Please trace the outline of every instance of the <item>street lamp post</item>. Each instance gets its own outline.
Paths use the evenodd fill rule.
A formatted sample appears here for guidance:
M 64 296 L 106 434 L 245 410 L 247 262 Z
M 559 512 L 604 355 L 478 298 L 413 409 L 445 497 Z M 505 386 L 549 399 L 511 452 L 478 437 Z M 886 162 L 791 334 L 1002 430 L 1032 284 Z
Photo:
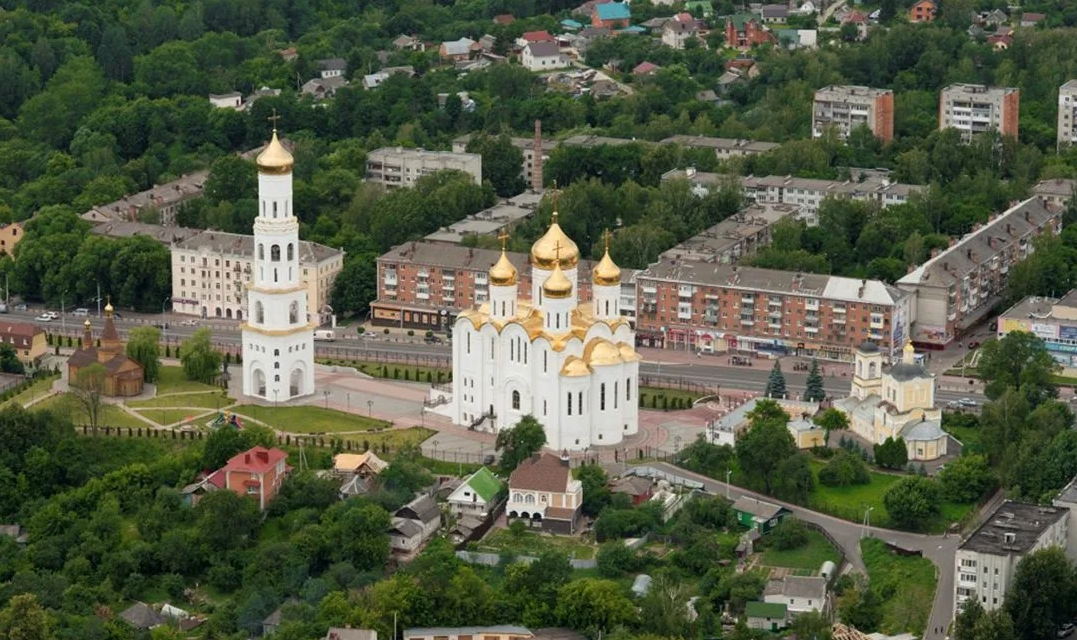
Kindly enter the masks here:
M 870 533 L 870 513 L 874 510 L 874 506 L 866 506 L 865 512 L 862 537 L 868 537 Z
M 162 314 L 161 327 L 163 334 L 164 341 L 166 345 L 168 344 L 167 335 L 166 309 L 167 305 L 171 299 L 170 297 L 165 299 L 162 303 Z
M 437 459 L 437 446 L 439 442 L 436 439 L 432 441 L 433 453 L 433 454 L 432 458 Z
M 372 417 L 372 410 L 373 400 L 369 400 L 367 401 L 368 409 L 368 417 Z
M 730 482 L 732 471 L 731 469 L 727 469 L 726 474 L 726 499 L 729 500 L 730 498 Z
M 329 397 L 331 392 L 328 390 L 324 390 L 323 392 L 323 396 L 325 400 L 325 408 L 328 409 L 328 403 Z
M 350 411 L 350 393 L 349 391 L 346 395 L 347 409 L 349 413 Z

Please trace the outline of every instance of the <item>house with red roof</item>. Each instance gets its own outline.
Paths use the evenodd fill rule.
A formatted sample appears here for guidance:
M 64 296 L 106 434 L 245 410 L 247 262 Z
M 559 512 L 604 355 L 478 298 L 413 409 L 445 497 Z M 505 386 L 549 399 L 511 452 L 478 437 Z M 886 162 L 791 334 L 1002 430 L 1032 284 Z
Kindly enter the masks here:
M 222 467 L 207 477 L 206 482 L 220 489 L 228 489 L 240 495 L 255 498 L 258 502 L 260 510 L 264 510 L 276 495 L 291 469 L 286 463 L 287 453 L 277 448 L 267 449 L 259 445 L 234 456 Z
M 493 22 L 499 25 L 506 26 L 512 24 L 515 20 L 514 16 L 510 14 L 501 14 L 493 17 Z
M 1034 13 L 1026 12 L 1021 15 L 1020 20 L 1020 27 L 1032 27 L 1046 19 L 1046 15 L 1041 13 Z
M 509 480 L 509 497 L 506 507 L 506 513 L 509 521 L 520 520 L 526 522 L 532 527 L 554 533 L 571 534 L 577 531 L 581 519 L 583 493 L 581 481 L 573 479 L 568 461 L 549 454 L 536 454 L 519 465 L 512 473 Z
M 661 69 L 661 67 L 648 61 L 644 61 L 632 69 L 632 75 L 639 76 L 651 75 Z

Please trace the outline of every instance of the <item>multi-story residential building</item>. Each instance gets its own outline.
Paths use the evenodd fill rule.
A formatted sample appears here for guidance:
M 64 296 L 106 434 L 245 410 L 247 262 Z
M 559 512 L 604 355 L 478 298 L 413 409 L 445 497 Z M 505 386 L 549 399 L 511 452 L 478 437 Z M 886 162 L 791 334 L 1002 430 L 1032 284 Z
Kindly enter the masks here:
M 1029 553 L 1053 546 L 1066 548 L 1068 537 L 1068 509 L 1005 501 L 988 518 L 980 527 L 959 546 L 955 554 L 954 615 L 960 612 L 968 601 L 978 600 L 983 609 L 990 611 L 1002 606 L 1018 563 Z
M 889 178 L 881 175 L 867 175 L 862 180 L 836 181 L 799 178 L 788 176 L 743 177 L 696 171 L 693 167 L 685 170 L 671 170 L 662 176 L 662 180 L 687 179 L 691 184 L 693 192 L 701 198 L 730 180 L 739 182 L 745 198 L 755 203 L 795 205 L 798 209 L 796 217 L 810 225 L 816 225 L 819 205 L 826 197 L 847 198 L 876 203 L 883 208 L 907 202 L 912 194 L 922 191 L 925 187 L 890 182 Z
M 208 171 L 200 171 L 189 174 L 169 183 L 158 185 L 151 189 L 125 197 L 115 202 L 94 207 L 79 216 L 93 223 L 120 221 L 138 222 L 145 211 L 154 210 L 159 214 L 159 223 L 166 226 L 174 224 L 176 212 L 182 204 L 203 195 L 205 182 L 208 177 Z
M 778 148 L 782 145 L 777 143 L 739 139 L 684 135 L 675 135 L 662 140 L 660 144 L 675 144 L 692 148 L 710 148 L 714 150 L 716 157 L 720 160 L 727 160 L 731 158 L 761 154 Z
M 875 136 L 884 142 L 888 142 L 893 139 L 894 117 L 894 93 L 888 89 L 878 89 L 860 86 L 842 86 L 832 85 L 816 91 L 814 95 L 812 127 L 813 138 L 821 138 L 828 129 L 832 128 L 837 131 L 840 139 L 845 140 L 856 127 L 867 126 Z
M 909 21 L 912 23 L 932 22 L 935 20 L 937 11 L 937 4 L 932 0 L 918 0 L 909 10 Z
M 212 473 L 205 481 L 221 489 L 231 490 L 241 496 L 247 496 L 256 499 L 260 510 L 264 510 L 269 503 L 274 499 L 291 468 L 286 463 L 287 453 L 277 448 L 267 449 L 260 446 L 256 446 L 229 459 L 225 466 Z
M 1057 363 L 1062 366 L 1064 375 L 1077 375 L 1077 289 L 1066 294 L 1061 298 L 1037 297 L 1027 297 L 1000 315 L 997 320 L 997 334 L 999 338 L 1016 331 L 1030 332 L 1043 340 L 1048 352 Z
M 1061 212 L 1049 210 L 1039 198 L 1030 198 L 999 214 L 992 214 L 986 225 L 975 224 L 973 230 L 941 252 L 933 252 L 931 258 L 911 271 L 897 282 L 898 287 L 917 296 L 912 316 L 915 330 L 912 338 L 917 345 L 927 348 L 942 348 L 985 317 L 1002 298 L 1011 267 L 1023 260 L 1033 251 L 1033 239 L 1047 232 L 1059 233 L 1061 229 Z
M 1001 88 L 959 83 L 944 88 L 940 94 L 939 117 L 939 129 L 954 128 L 959 130 L 965 142 L 969 142 L 974 135 L 996 129 L 1001 135 L 1017 138 L 1018 132 L 1019 98 L 1019 89 L 1011 87 Z
M 760 16 L 753 14 L 734 14 L 726 17 L 725 30 L 725 40 L 726 46 L 742 50 L 747 50 L 757 45 L 776 42 L 776 38 L 765 26 Z
M 521 173 L 524 180 L 528 185 L 532 185 L 534 181 L 533 173 L 536 166 L 536 138 L 516 137 L 511 137 L 512 144 L 522 152 L 523 158 Z M 452 140 L 452 153 L 461 154 L 466 153 L 466 148 L 473 136 L 469 133 Z M 557 141 L 541 139 L 541 146 L 542 160 L 548 160 L 550 152 L 558 146 Z
M 401 187 L 411 187 L 419 178 L 444 170 L 452 169 L 462 171 L 470 175 L 476 184 L 482 184 L 482 158 L 479 154 L 463 153 L 456 153 L 418 149 L 393 148 L 385 147 L 370 152 L 367 157 L 366 176 L 367 180 L 380 183 L 390 188 Z
M 755 204 L 744 209 L 663 253 L 661 257 L 679 260 L 688 260 L 722 264 L 732 264 L 771 242 L 773 226 L 779 221 L 794 218 L 797 212 L 797 207 L 781 204 Z
M 536 211 L 541 200 L 541 195 L 533 191 L 527 191 L 497 204 L 432 233 L 425 237 L 427 241 L 460 244 L 465 238 L 473 236 L 486 236 L 495 237 L 504 232 L 508 232 L 521 223 L 532 217 Z
M 5 322 L 0 321 L 0 344 L 6 344 L 11 345 L 20 361 L 26 365 L 34 365 L 46 352 L 48 347 L 46 337 L 46 333 L 43 329 L 32 323 Z
M 910 310 L 913 296 L 880 281 L 744 267 L 664 257 L 637 275 L 637 338 L 641 345 L 709 352 L 736 352 L 812 356 L 831 360 L 852 361 L 856 346 L 866 340 L 874 341 L 889 358 L 899 353 L 909 333 Z
M 1054 208 L 1061 209 L 1066 207 L 1077 191 L 1077 180 L 1057 178 L 1042 180 L 1033 187 L 1032 191 L 1032 195 L 1038 198 L 1046 204 L 1048 208 Z
M 172 301 L 174 313 L 242 320 L 248 318 L 245 286 L 252 281 L 251 271 L 254 258 L 254 236 L 213 231 L 206 231 L 172 246 L 171 258 L 172 270 Z M 307 289 L 307 307 L 312 321 L 327 322 L 331 314 L 329 303 L 333 282 L 343 266 L 344 251 L 301 240 L 298 251 L 301 285 Z
M 1071 80 L 1060 86 L 1058 101 L 1057 134 L 1057 145 L 1059 149 L 1077 142 L 1077 80 Z
M 1066 511 L 1066 517 L 1067 540 L 1065 546 L 1067 555 L 1071 560 L 1077 558 L 1077 477 L 1075 477 L 1058 493 L 1052 501 L 1052 505 Z
M 138 236 L 147 236 L 165 245 L 170 247 L 203 232 L 204 230 L 184 227 L 155 225 L 137 222 L 116 221 L 97 224 L 90 229 L 91 233 L 112 238 L 126 238 Z M 0 229 L 0 249 L 4 249 L 3 229 Z
M 419 241 L 397 246 L 377 259 L 378 283 L 376 300 L 371 303 L 371 320 L 375 325 L 444 330 L 451 326 L 457 313 L 489 301 L 489 269 L 500 259 L 501 251 L 466 247 L 438 242 Z M 528 254 L 508 252 L 507 257 L 518 272 L 518 294 L 521 299 L 530 299 L 532 272 Z M 581 278 L 578 283 L 580 301 L 591 300 L 591 277 Z M 580 273 L 590 274 L 595 262 L 581 259 L 579 266 Z M 629 270 L 622 270 L 622 283 L 629 278 Z

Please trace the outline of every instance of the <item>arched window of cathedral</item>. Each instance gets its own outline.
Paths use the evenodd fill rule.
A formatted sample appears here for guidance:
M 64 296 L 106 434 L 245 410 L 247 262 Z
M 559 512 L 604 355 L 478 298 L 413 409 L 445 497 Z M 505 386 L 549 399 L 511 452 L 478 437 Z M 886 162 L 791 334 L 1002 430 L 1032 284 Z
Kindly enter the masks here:
M 619 398 L 618 391 L 618 385 L 619 383 L 615 380 L 613 389 L 614 409 L 618 409 L 618 402 Z
M 869 365 L 869 378 L 874 378 L 876 375 L 876 363 L 872 361 Z
M 287 246 L 287 260 L 291 262 L 294 258 L 294 246 L 291 242 Z
M 511 401 L 513 410 L 520 410 L 520 405 L 521 401 L 520 394 L 518 390 L 513 390 L 512 392 Z
M 274 355 L 275 357 L 279 357 L 280 353 L 280 350 L 278 349 L 274 349 Z
M 606 388 L 605 383 L 600 383 L 600 411 L 605 411 L 606 405 Z
M 272 216 L 273 218 L 277 218 L 278 206 L 278 204 L 275 200 L 272 205 Z
M 259 324 L 264 323 L 264 310 L 262 302 L 260 301 L 255 303 L 255 322 Z
M 605 315 L 609 317 L 610 311 L 610 304 L 608 300 L 606 300 L 605 303 Z
M 276 244 L 271 246 L 271 261 L 276 262 L 280 262 L 280 246 Z
M 290 306 L 289 311 L 289 322 L 292 324 L 296 324 L 298 321 L 298 303 L 295 301 L 293 301 Z

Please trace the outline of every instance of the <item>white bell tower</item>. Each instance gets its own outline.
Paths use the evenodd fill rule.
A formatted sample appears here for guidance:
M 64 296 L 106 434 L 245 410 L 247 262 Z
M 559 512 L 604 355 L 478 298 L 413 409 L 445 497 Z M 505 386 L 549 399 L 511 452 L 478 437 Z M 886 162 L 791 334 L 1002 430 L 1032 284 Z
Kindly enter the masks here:
M 292 181 L 293 158 L 280 142 L 274 125 L 272 139 L 256 160 L 258 166 L 259 208 L 253 227 L 252 267 L 253 281 L 247 284 L 247 320 L 242 326 L 243 394 L 277 402 L 312 394 L 314 390 L 314 359 L 313 324 L 308 321 L 307 290 L 300 278 L 298 222 L 293 210 Z

